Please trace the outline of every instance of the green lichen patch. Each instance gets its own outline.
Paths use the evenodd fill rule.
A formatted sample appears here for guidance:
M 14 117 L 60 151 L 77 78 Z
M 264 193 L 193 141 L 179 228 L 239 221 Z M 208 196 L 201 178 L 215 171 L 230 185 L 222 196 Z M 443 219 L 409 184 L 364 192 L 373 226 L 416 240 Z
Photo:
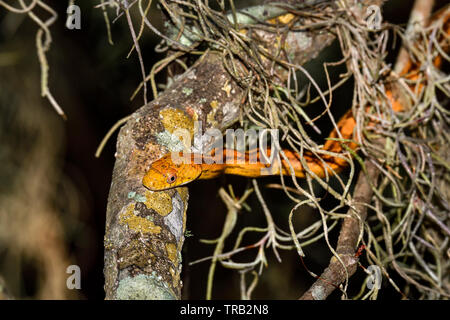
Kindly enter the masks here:
M 148 275 L 141 274 L 133 277 L 127 277 L 119 281 L 118 287 L 116 293 L 116 299 L 121 300 L 174 300 L 177 298 L 175 296 L 164 282 L 160 280 L 156 276 Z
M 184 87 L 183 89 L 182 87 L 182 92 L 187 96 L 191 95 L 193 91 L 193 90 L 192 88 Z
M 129 200 L 130 199 L 134 199 L 137 202 L 144 202 L 146 201 L 146 197 L 135 192 L 136 191 L 133 191 L 129 192 L 127 196 Z
M 158 144 L 164 146 L 172 152 L 178 152 L 183 151 L 185 146 L 183 142 L 180 138 L 166 130 L 156 134 L 156 137 Z

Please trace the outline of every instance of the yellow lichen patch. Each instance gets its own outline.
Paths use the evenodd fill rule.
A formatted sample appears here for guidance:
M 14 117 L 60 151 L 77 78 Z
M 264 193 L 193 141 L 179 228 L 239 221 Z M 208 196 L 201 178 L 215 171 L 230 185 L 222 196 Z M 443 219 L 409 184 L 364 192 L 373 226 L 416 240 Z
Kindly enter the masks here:
M 177 258 L 177 248 L 175 244 L 171 243 L 167 243 L 166 246 L 167 255 L 168 257 L 172 262 L 176 267 L 178 263 Z
M 216 122 L 215 117 L 218 107 L 218 102 L 215 100 L 213 100 L 210 104 L 210 105 L 212 109 L 208 114 L 207 117 L 207 122 L 213 127 L 217 127 L 217 120 Z
M 293 14 L 289 13 L 286 14 L 281 16 L 279 16 L 273 19 L 268 20 L 268 23 L 273 24 L 281 23 L 282 24 L 286 24 L 290 22 L 295 17 Z
M 162 216 L 167 216 L 173 209 L 171 196 L 170 194 L 174 191 L 156 192 L 152 192 L 147 190 L 145 193 L 146 200 L 144 203 L 148 209 L 152 209 Z
M 160 111 L 161 121 L 164 127 L 168 132 L 172 133 L 178 129 L 187 129 L 190 134 L 192 140 L 194 128 L 194 123 L 193 119 L 180 110 L 172 108 L 165 108 Z
M 188 199 L 189 194 L 188 192 L 188 188 L 186 187 L 179 187 L 181 188 L 177 188 L 177 192 L 178 192 L 184 204 L 186 204 Z
M 178 284 L 180 277 L 180 273 L 175 271 L 173 268 L 170 268 L 169 271 L 173 280 L 172 284 L 175 289 L 178 285 Z
M 216 110 L 218 106 L 218 102 L 215 100 L 214 100 L 210 103 L 210 107 L 211 106 L 213 110 Z
M 128 226 L 132 230 L 137 232 L 146 233 L 159 234 L 161 231 L 161 227 L 157 226 L 151 221 L 145 218 L 138 216 L 134 215 L 135 203 L 131 203 L 124 212 L 121 213 L 119 218 L 120 224 L 124 224 Z
M 231 90 L 231 86 L 228 82 L 228 80 L 221 89 L 226 92 L 228 98 L 229 97 L 230 97 Z

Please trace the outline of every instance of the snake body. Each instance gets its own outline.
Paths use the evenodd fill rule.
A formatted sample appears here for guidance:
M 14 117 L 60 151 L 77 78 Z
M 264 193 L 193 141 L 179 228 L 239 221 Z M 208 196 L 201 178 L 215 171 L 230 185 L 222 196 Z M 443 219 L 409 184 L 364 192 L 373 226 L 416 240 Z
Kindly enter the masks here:
M 299 178 L 305 178 L 306 171 L 298 154 L 290 150 L 284 149 L 283 152 L 286 158 L 280 157 L 280 162 L 272 162 L 273 166 L 263 161 L 264 156 L 260 154 L 260 150 L 256 149 L 241 153 L 232 149 L 223 149 L 220 154 L 204 155 L 194 153 L 185 155 L 181 153 L 173 154 L 169 153 L 152 163 L 143 180 L 143 185 L 153 191 L 158 191 L 181 186 L 198 179 L 211 179 L 223 174 L 229 174 L 250 177 L 259 177 L 263 175 L 291 175 L 291 167 L 295 176 Z M 343 158 L 326 155 L 317 156 L 306 150 L 302 155 L 302 157 L 309 170 L 321 178 L 342 171 L 347 165 L 347 161 Z M 341 138 L 345 140 L 351 140 L 353 136 L 353 129 L 356 125 L 350 109 L 341 119 L 338 123 L 338 129 L 341 134 Z M 324 151 L 336 153 L 342 152 L 342 143 L 335 140 L 327 140 L 323 148 Z M 356 149 L 359 144 L 350 141 L 345 143 L 349 149 Z M 329 137 L 338 138 L 337 130 L 333 130 Z M 266 156 L 271 157 L 271 149 L 267 149 Z M 187 163 L 176 160 L 186 157 Z
M 221 153 L 214 156 L 223 157 L 221 163 L 216 163 L 208 156 L 197 154 L 190 154 L 188 163 L 179 163 L 175 161 L 170 153 L 153 162 L 143 178 L 143 185 L 153 191 L 159 191 L 179 187 L 198 179 L 211 179 L 223 174 L 230 174 L 251 177 L 258 177 L 262 175 L 262 169 L 268 169 L 269 165 L 261 162 L 260 151 L 256 149 L 243 153 L 228 149 L 223 149 Z M 301 156 L 303 161 L 308 167 L 309 171 L 321 178 L 340 172 L 347 166 L 348 162 L 341 157 L 329 156 L 330 153 L 341 153 L 346 145 L 345 149 L 356 150 L 359 145 L 354 137 L 354 130 L 356 123 L 351 109 L 336 123 L 340 136 L 335 128 L 330 134 L 329 138 L 324 145 L 320 157 L 306 150 Z M 291 175 L 291 167 L 295 176 L 299 178 L 305 177 L 307 171 L 303 166 L 300 155 L 288 150 L 283 150 L 288 161 L 281 157 L 281 165 L 274 166 L 269 174 L 276 175 Z M 424 80 L 420 80 L 423 75 L 420 64 L 416 63 L 409 59 L 399 75 L 414 84 L 409 85 L 411 92 L 415 92 L 416 96 L 420 96 L 425 84 Z M 450 7 L 437 13 L 435 19 L 443 15 L 442 27 L 445 33 L 444 38 L 439 41 L 444 52 L 449 52 L 450 40 Z M 394 112 L 404 111 L 405 102 L 395 94 L 395 90 L 388 87 L 386 95 Z M 432 61 L 437 68 L 442 64 L 442 56 L 438 55 Z M 256 155 L 258 161 L 253 163 L 248 160 Z M 224 161 L 228 158 L 241 159 L 244 161 Z M 269 157 L 271 151 L 267 149 L 267 154 Z

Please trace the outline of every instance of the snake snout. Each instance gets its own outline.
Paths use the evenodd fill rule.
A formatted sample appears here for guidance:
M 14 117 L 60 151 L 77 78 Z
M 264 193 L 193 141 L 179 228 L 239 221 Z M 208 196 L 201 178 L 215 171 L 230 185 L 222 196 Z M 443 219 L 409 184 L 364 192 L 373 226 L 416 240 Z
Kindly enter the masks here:
M 150 167 L 150 168 L 147 172 L 143 178 L 142 182 L 145 187 L 152 191 L 157 191 L 165 189 L 167 184 L 166 179 L 160 172 L 156 170 L 152 167 Z

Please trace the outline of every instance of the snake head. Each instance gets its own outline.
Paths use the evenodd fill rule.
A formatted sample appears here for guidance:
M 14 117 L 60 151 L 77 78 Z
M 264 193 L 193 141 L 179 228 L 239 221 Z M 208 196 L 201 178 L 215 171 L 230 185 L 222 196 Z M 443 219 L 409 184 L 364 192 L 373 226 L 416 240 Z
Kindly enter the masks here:
M 149 169 L 142 180 L 144 186 L 153 191 L 160 191 L 177 187 L 182 186 L 195 180 L 201 175 L 201 165 L 193 163 L 185 163 L 181 161 L 174 161 L 171 153 L 169 153 L 152 163 Z

